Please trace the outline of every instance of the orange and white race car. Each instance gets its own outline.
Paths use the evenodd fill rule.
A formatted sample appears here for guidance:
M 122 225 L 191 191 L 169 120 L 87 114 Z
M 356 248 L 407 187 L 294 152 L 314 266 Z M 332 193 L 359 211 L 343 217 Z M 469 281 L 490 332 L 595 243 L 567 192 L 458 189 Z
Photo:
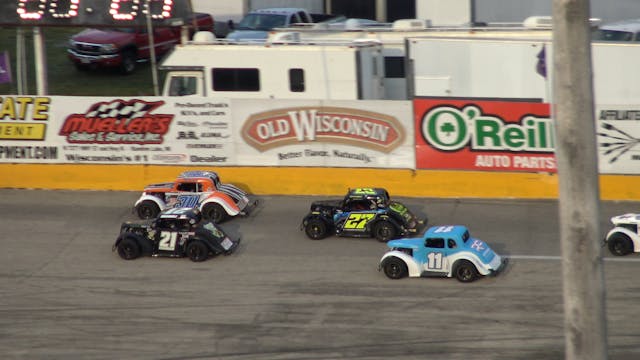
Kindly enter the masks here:
M 251 207 L 257 205 L 256 201 L 251 202 L 247 193 L 234 185 L 221 183 L 219 176 L 213 171 L 187 171 L 180 174 L 174 182 L 153 184 L 146 186 L 140 198 L 136 201 L 134 209 L 140 219 L 148 219 L 155 218 L 163 210 L 168 208 L 181 207 L 198 208 L 205 219 L 219 223 L 230 217 L 241 215 L 247 215 Z

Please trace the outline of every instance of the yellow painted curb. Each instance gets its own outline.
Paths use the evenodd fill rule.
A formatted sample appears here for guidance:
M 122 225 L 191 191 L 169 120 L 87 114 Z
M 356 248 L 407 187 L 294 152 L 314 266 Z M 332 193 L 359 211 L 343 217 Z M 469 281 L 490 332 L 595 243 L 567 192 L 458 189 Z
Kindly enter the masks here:
M 0 164 L 0 188 L 72 189 L 77 190 L 121 190 L 140 191 L 146 184 L 171 181 L 181 172 L 187 170 L 212 170 L 218 172 L 223 182 L 233 183 L 256 195 L 343 195 L 347 188 L 362 187 L 384 187 L 394 196 L 461 198 L 504 198 L 549 199 L 557 198 L 557 175 L 544 173 L 488 172 L 387 169 L 274 167 L 200 167 L 141 165 L 82 165 L 38 164 Z M 640 201 L 640 176 L 610 175 L 600 175 L 601 196 L 602 200 L 621 200 Z

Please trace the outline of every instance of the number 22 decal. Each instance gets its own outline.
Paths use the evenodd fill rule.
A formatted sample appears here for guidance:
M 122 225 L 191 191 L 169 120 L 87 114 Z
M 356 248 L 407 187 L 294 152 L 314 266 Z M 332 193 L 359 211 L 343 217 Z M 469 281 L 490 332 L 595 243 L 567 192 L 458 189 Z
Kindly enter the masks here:
M 175 232 L 166 232 L 166 231 L 160 233 L 160 239 L 158 247 L 159 250 L 166 250 L 171 251 L 175 249 L 178 234 Z

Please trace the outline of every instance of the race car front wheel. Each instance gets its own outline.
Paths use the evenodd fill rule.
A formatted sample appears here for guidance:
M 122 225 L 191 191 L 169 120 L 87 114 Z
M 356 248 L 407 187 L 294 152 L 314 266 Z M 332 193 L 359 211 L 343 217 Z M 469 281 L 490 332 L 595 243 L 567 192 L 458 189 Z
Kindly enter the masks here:
M 622 256 L 630 254 L 633 250 L 633 244 L 631 240 L 628 236 L 619 233 L 615 233 L 609 238 L 608 243 L 608 247 L 611 253 L 616 256 Z
M 478 275 L 478 272 L 475 266 L 470 262 L 465 260 L 461 260 L 455 263 L 453 275 L 461 282 L 471 282 L 477 279 Z
M 201 262 L 207 260 L 209 254 L 209 250 L 206 244 L 200 240 L 192 240 L 188 245 L 186 250 L 188 256 L 191 261 L 196 262 Z
M 325 222 L 321 220 L 316 218 L 317 219 L 311 219 L 307 221 L 305 228 L 305 233 L 309 238 L 314 240 L 318 240 L 322 239 L 327 236 L 327 226 Z
M 202 210 L 203 217 L 216 223 L 220 223 L 224 221 L 228 215 L 222 206 L 216 203 L 209 203 L 204 206 Z
M 117 250 L 118 254 L 122 259 L 127 260 L 131 260 L 135 259 L 139 257 L 141 252 L 140 247 L 137 242 L 133 239 L 129 238 L 124 238 L 118 243 Z
M 374 237 L 379 241 L 386 242 L 394 238 L 396 234 L 396 230 L 394 226 L 390 222 L 386 221 L 382 221 L 374 225 L 373 233 Z
M 399 279 L 404 277 L 408 275 L 408 270 L 406 265 L 403 261 L 396 257 L 390 257 L 384 261 L 382 268 L 386 276 L 391 279 Z

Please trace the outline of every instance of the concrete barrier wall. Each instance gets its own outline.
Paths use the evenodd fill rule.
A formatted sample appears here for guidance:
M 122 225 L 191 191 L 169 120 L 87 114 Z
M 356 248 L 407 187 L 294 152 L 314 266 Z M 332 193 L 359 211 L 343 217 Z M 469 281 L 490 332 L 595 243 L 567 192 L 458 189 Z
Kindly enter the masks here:
M 233 183 L 256 195 L 341 195 L 350 187 L 376 186 L 385 188 L 394 196 L 454 198 L 498 198 L 557 199 L 558 175 L 545 173 L 489 172 L 343 168 L 259 167 L 198 167 L 134 165 L 70 165 L 0 164 L 0 188 L 18 188 L 141 191 L 144 186 L 151 183 L 171 181 L 181 172 L 187 170 L 212 170 L 218 172 L 223 182 Z M 602 200 L 619 200 L 640 201 L 640 177 L 625 175 L 600 175 L 601 195 Z

